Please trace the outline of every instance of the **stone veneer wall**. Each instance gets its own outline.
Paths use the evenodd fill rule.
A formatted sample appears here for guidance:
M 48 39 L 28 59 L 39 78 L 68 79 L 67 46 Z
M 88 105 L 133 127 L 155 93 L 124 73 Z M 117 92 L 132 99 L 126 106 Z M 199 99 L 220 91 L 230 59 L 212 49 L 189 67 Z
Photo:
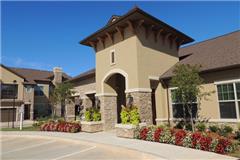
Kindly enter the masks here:
M 75 120 L 75 105 L 74 98 L 72 101 L 66 102 L 65 108 L 66 106 L 65 110 L 66 108 L 66 115 L 65 116 L 68 121 L 72 121 Z
M 139 110 L 141 122 L 146 122 L 148 124 L 152 124 L 152 109 L 151 96 L 151 92 L 133 92 L 131 93 L 130 93 L 133 98 L 133 104 L 139 108 Z
M 109 130 L 114 128 L 116 123 L 117 123 L 117 97 L 115 96 L 98 96 L 100 101 L 101 110 L 101 114 L 102 120 L 104 124 L 103 129 L 105 130 Z

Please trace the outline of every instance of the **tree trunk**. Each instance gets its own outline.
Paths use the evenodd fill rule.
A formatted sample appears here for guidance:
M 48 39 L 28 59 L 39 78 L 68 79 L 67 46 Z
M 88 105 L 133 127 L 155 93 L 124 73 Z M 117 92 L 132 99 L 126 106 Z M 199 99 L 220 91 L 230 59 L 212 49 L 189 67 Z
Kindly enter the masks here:
M 192 105 L 191 103 L 189 107 L 188 105 L 188 111 L 190 116 L 191 126 L 193 132 L 195 132 L 195 128 L 192 115 Z

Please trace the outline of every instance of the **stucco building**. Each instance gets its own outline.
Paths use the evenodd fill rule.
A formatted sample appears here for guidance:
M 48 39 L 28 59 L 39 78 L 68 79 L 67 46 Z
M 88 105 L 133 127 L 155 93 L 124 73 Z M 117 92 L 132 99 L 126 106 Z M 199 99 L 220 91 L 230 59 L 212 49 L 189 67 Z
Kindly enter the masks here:
M 116 123 L 120 123 L 120 115 L 121 105 L 126 105 L 126 97 L 129 93 L 133 97 L 133 102 L 139 109 L 141 121 L 150 124 L 157 124 L 169 121 L 173 121 L 183 117 L 183 107 L 180 102 L 172 99 L 173 87 L 169 85 L 169 81 L 173 75 L 172 71 L 176 64 L 182 64 L 201 65 L 200 75 L 204 80 L 203 91 L 215 91 L 208 99 L 202 101 L 200 113 L 200 117 L 206 119 L 210 122 L 235 124 L 240 121 L 240 36 L 240 32 L 238 31 L 180 48 L 181 45 L 195 41 L 190 37 L 138 8 L 134 8 L 122 16 L 112 16 L 106 25 L 80 42 L 82 44 L 92 47 L 96 53 L 96 68 L 74 77 L 70 80 L 76 90 L 75 99 L 81 99 L 83 107 L 89 107 L 94 106 L 97 98 L 100 105 L 105 130 L 113 128 Z M 196 106 L 192 112 L 196 112 Z
M 51 115 L 51 110 L 49 102 L 49 95 L 54 84 L 63 82 L 71 78 L 71 77 L 64 73 L 61 68 L 55 67 L 53 71 L 47 71 L 32 69 L 20 68 L 8 67 L 1 64 L 0 68 L 1 74 L 0 73 L 1 87 L 1 100 L 0 98 L 1 105 L 0 109 L 1 117 L 1 122 L 5 122 L 14 120 L 15 121 L 19 121 L 19 110 L 21 105 L 24 105 L 24 119 L 27 120 L 27 119 L 31 120 L 42 117 Z M 59 116 L 62 108 L 58 108 L 58 114 Z

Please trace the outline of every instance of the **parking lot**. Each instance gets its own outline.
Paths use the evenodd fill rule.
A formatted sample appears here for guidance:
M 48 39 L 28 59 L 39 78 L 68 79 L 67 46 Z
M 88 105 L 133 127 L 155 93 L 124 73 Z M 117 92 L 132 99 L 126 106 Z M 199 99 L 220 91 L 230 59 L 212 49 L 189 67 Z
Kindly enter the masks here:
M 119 147 L 110 146 L 106 145 L 77 141 L 64 139 L 60 139 L 48 137 L 44 137 L 12 136 L 5 135 L 1 137 L 1 159 L 6 160 L 41 160 L 64 160 L 87 159 L 97 159 L 101 160 L 112 159 L 118 160 L 116 159 L 157 159 L 156 157 L 147 154 L 132 150 L 126 149 Z

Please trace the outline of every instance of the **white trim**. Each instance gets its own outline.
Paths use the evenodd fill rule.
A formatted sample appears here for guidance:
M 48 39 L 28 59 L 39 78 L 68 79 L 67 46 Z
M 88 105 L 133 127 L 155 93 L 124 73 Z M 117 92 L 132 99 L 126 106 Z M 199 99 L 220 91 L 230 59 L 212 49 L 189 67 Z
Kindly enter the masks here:
M 117 94 L 115 93 L 99 93 L 94 95 L 96 96 L 94 97 L 103 96 L 111 96 L 109 97 L 113 96 L 117 96 Z
M 168 87 L 169 91 L 177 89 L 179 87 L 169 87 L 169 89 Z
M 104 84 L 108 78 L 112 75 L 117 73 L 122 74 L 125 78 L 125 79 L 126 90 L 128 90 L 128 74 L 123 70 L 119 68 L 115 68 L 115 69 L 110 70 L 104 77 L 101 82 L 101 90 L 103 94 L 104 92 Z
M 129 89 L 125 90 L 125 93 L 140 92 L 151 92 L 153 91 L 149 88 L 131 88 L 133 89 Z
M 240 120 L 236 119 L 209 119 L 209 122 L 235 122 L 233 123 L 237 122 L 235 123 L 240 122 Z
M 92 125 L 103 124 L 103 121 L 89 121 L 91 122 L 85 121 L 81 121 L 80 124 Z
M 71 97 L 80 96 L 80 93 L 79 92 L 75 92 L 75 93 L 70 96 L 73 96 Z
M 217 85 L 218 84 L 222 84 L 231 83 L 240 82 L 240 79 L 235 79 L 233 80 L 218 81 L 216 81 L 213 83 Z
M 157 76 L 149 76 L 148 78 L 151 80 L 155 80 L 159 81 L 159 77 Z
M 84 92 L 85 95 L 91 94 L 95 94 L 96 92 L 96 90 L 92 90 L 90 91 Z
M 154 120 L 159 121 L 168 121 L 168 119 L 166 118 L 157 118 Z M 169 118 L 169 120 L 170 120 L 170 119 Z

